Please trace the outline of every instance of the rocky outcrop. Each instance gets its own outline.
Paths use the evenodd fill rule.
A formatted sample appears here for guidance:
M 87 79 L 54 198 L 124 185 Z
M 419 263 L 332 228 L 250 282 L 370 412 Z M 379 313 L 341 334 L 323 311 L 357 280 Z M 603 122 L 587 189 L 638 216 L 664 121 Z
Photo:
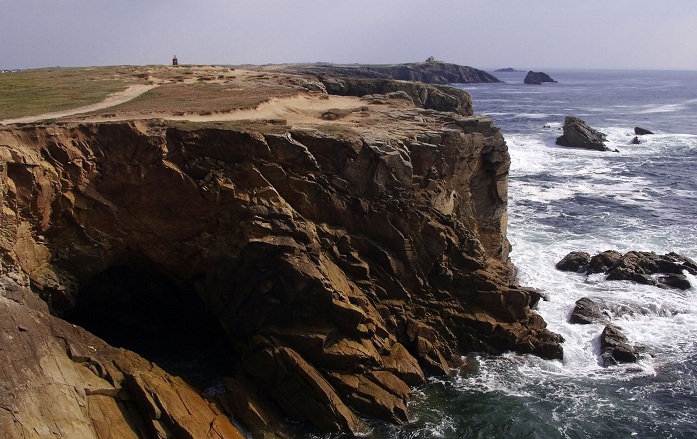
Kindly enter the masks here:
M 590 256 L 587 252 L 575 251 L 569 253 L 561 260 L 555 265 L 556 269 L 563 271 L 582 272 L 586 271 L 588 265 L 590 261 Z
M 654 134 L 653 132 L 647 129 L 639 127 L 635 127 L 634 129 L 634 133 L 637 135 L 650 135 Z
M 550 76 L 543 72 L 539 72 L 529 71 L 524 79 L 524 83 L 534 85 L 540 85 L 544 83 L 555 83 L 558 81 L 553 80 Z
M 411 81 L 433 84 L 468 83 L 495 83 L 502 82 L 489 73 L 472 67 L 434 61 L 388 65 L 335 65 L 331 64 L 309 65 L 296 65 L 285 67 L 285 71 L 307 75 L 313 75 L 325 78 L 353 78 L 376 79 L 387 79 Z
M 570 323 L 579 324 L 605 323 L 608 321 L 608 317 L 595 300 L 585 297 L 576 301 L 569 320 Z
M 71 407 L 70 415 L 55 413 L 46 433 L 61 437 L 104 437 L 90 431 L 111 425 L 112 437 L 131 437 L 150 430 L 152 437 L 235 437 L 221 410 L 236 417 L 255 434 L 287 417 L 326 430 L 360 430 L 360 415 L 406 422 L 410 386 L 422 384 L 426 375 L 447 374 L 466 352 L 520 352 L 561 359 L 561 337 L 548 331 L 542 318 L 530 310 L 541 296 L 515 284 L 506 232 L 507 175 L 511 163 L 502 135 L 489 119 L 408 107 L 392 110 L 366 104 L 365 118 L 384 111 L 393 124 L 372 129 L 369 123 L 349 130 L 239 130 L 172 126 L 158 121 L 13 127 L 0 131 L 1 241 L 3 275 L 22 281 L 3 292 L 4 352 L 18 352 L 17 361 L 3 364 L 2 379 L 16 375 L 3 390 L 1 415 L 13 426 L 3 437 L 18 438 L 55 410 Z M 120 331 L 128 325 L 155 333 L 164 331 L 166 318 L 157 315 L 133 321 L 97 309 L 147 302 L 157 310 L 188 310 L 188 293 L 222 329 L 234 362 L 215 402 L 135 354 L 112 348 L 90 334 L 57 318 L 96 314 L 103 325 Z M 150 279 L 138 294 L 124 295 L 133 279 Z M 85 389 L 84 383 L 97 382 L 95 396 Z M 62 420 L 83 430 L 64 430 Z M 57 363 L 58 376 L 45 365 Z M 186 421 L 184 413 L 201 413 Z
M 495 72 L 521 72 L 523 71 L 510 67 L 506 68 L 504 68 L 496 69 Z
M 61 438 L 158 438 L 164 437 L 240 439 L 244 437 L 231 422 L 217 403 L 206 398 L 180 378 L 167 373 L 154 364 L 129 351 L 112 347 L 83 329 L 50 315 L 47 304 L 38 298 L 22 275 L 5 269 L 9 261 L 4 260 L 0 288 L 0 347 L 3 357 L 0 367 L 1 386 L 0 395 L 0 436 L 7 439 L 44 437 Z
M 651 252 L 630 251 L 623 255 L 617 251 L 609 250 L 596 255 L 591 259 L 586 252 L 572 252 L 557 263 L 556 268 L 563 271 L 571 271 L 588 274 L 603 273 L 607 275 L 607 280 L 630 280 L 642 284 L 654 285 L 663 288 L 689 289 L 692 285 L 683 273 L 685 271 L 693 275 L 697 274 L 697 263 L 691 259 L 673 252 L 661 255 Z
M 562 136 L 558 137 L 556 141 L 556 145 L 571 147 L 588 149 L 602 151 L 608 151 L 611 149 L 605 146 L 606 139 L 606 135 L 588 126 L 583 120 L 571 116 L 567 116 L 564 123 Z
M 618 327 L 611 325 L 606 325 L 600 336 L 600 348 L 601 352 L 600 359 L 602 365 L 607 367 L 621 363 L 634 363 L 638 361 L 638 351 L 637 347 L 630 345 L 627 338 Z
M 323 78 L 322 82 L 329 94 L 343 96 L 354 96 L 359 97 L 380 95 L 392 99 L 399 97 L 409 97 L 415 105 L 423 108 L 446 112 L 454 112 L 461 115 L 469 116 L 473 114 L 472 104 L 470 95 L 465 91 L 451 87 L 416 83 L 412 82 L 397 81 L 378 79 L 334 78 Z

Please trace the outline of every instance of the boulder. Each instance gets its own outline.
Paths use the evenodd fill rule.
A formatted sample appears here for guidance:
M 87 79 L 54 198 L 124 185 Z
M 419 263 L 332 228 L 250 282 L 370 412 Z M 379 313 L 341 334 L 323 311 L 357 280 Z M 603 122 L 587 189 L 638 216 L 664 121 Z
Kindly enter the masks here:
M 557 263 L 555 267 L 559 270 L 564 271 L 581 272 L 585 272 L 588 265 L 590 261 L 590 255 L 585 252 L 575 251 L 568 254 L 561 260 Z
M 634 133 L 637 135 L 650 135 L 654 134 L 653 132 L 647 129 L 639 127 L 635 127 L 634 129 Z
M 524 79 L 524 84 L 540 85 L 543 83 L 555 83 L 558 81 L 553 80 L 550 76 L 543 72 L 539 72 L 529 71 Z
M 613 325 L 607 325 L 600 336 L 601 362 L 605 367 L 622 363 L 635 363 L 638 359 L 638 354 L 637 349 L 629 344 L 627 337 L 623 334 L 619 328 Z
M 620 261 L 622 257 L 621 253 L 614 250 L 608 250 L 600 253 L 592 257 L 589 263 L 587 272 L 588 274 L 599 273 L 604 273 L 608 271 Z
M 641 143 L 638 137 L 639 136 L 634 136 L 630 142 L 630 144 L 637 145 Z
M 607 323 L 609 317 L 603 311 L 598 303 L 590 298 L 585 297 L 576 301 L 570 317 L 570 323 L 578 324 Z
M 567 116 L 564 123 L 562 136 L 558 137 L 556 141 L 556 145 L 571 147 L 602 151 L 610 151 L 609 147 L 605 146 L 606 139 L 606 135 L 590 127 L 581 119 L 571 116 Z

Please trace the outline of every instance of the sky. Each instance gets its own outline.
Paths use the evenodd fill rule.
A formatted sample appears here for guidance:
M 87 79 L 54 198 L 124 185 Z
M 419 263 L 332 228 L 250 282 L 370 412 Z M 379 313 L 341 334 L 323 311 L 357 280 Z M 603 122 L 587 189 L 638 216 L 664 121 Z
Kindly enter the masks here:
M 181 64 L 223 64 L 227 65 L 320 62 L 378 64 L 422 61 L 431 56 L 438 60 L 487 69 L 514 67 L 522 70 L 552 68 L 625 69 L 697 69 L 697 0 L 479 0 L 250 0 L 245 2 L 229 0 L 0 0 L 0 69 L 19 69 L 60 66 L 169 64 L 175 54 Z

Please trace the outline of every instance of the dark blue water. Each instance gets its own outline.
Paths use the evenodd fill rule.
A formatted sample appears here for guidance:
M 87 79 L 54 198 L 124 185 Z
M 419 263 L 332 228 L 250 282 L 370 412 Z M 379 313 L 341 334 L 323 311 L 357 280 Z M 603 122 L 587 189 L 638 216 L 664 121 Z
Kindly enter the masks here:
M 566 337 L 564 361 L 546 361 L 535 357 L 510 354 L 499 357 L 471 356 L 475 367 L 447 379 L 436 379 L 418 392 L 410 407 L 413 422 L 403 426 L 372 424 L 367 438 L 614 438 L 697 438 L 697 290 L 671 291 L 625 282 L 606 282 L 601 274 L 589 278 L 555 270 L 554 264 L 572 249 L 592 253 L 609 249 L 665 252 L 676 251 L 697 260 L 697 72 L 601 71 L 546 71 L 559 83 L 536 86 L 522 84 L 525 73 L 497 74 L 506 84 L 462 85 L 472 96 L 476 114 L 489 114 L 504 133 L 512 158 L 509 194 L 509 238 L 513 245 L 512 259 L 519 269 L 521 283 L 546 291 L 550 301 L 541 303 L 539 311 L 552 329 Z M 647 348 L 637 364 L 605 368 L 600 365 L 598 339 L 602 325 L 572 325 L 567 322 L 575 301 L 584 296 L 601 298 L 641 310 L 614 320 L 633 343 Z M 621 151 L 617 153 L 586 151 L 555 146 L 565 116 L 577 116 L 608 135 L 608 145 Z M 642 137 L 640 145 L 630 145 L 635 125 L 650 129 L 657 134 Z

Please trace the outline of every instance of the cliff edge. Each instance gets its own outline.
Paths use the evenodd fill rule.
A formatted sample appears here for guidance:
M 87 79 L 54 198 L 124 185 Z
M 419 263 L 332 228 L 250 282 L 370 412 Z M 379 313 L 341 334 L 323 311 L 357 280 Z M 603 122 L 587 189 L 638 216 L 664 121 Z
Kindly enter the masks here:
M 507 179 L 510 162 L 504 137 L 488 118 L 428 109 L 396 85 L 376 89 L 344 108 L 312 113 L 316 124 L 269 120 L 238 126 L 216 126 L 151 119 L 108 122 L 69 122 L 0 128 L 1 277 L 2 351 L 12 360 L 1 365 L 0 432 L 3 437 L 240 437 L 228 414 L 260 438 L 268 428 L 278 432 L 287 418 L 328 431 L 361 431 L 362 416 L 406 423 L 410 388 L 424 383 L 425 376 L 448 374 L 466 352 L 520 352 L 561 359 L 561 341 L 531 309 L 540 297 L 536 292 L 515 285 L 506 232 Z M 181 332 L 190 338 L 204 322 L 214 322 L 229 358 L 219 384 L 205 395 L 193 380 L 178 378 L 131 351 L 113 347 L 76 325 L 134 351 L 144 335 Z M 301 91 L 313 99 L 327 100 L 326 93 Z

